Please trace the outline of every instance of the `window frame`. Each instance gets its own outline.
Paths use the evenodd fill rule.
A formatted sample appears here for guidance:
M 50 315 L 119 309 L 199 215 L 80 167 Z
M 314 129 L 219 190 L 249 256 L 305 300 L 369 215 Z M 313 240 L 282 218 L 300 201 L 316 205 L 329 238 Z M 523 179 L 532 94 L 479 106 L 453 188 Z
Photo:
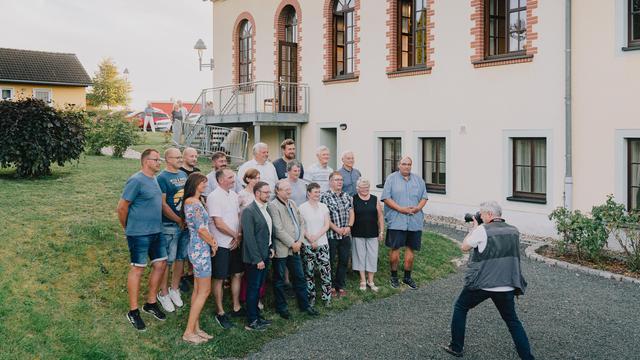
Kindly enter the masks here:
M 626 205 L 628 211 L 640 211 L 640 202 L 636 204 L 636 209 L 632 208 L 633 200 L 632 196 L 633 194 L 633 188 L 638 188 L 640 194 L 640 186 L 634 186 L 632 183 L 632 165 L 636 165 L 640 166 L 640 157 L 637 163 L 632 162 L 632 144 L 636 143 L 640 144 L 640 138 L 627 138 L 627 162 L 626 166 L 627 172 L 627 182 L 626 186 L 627 198 L 627 207 Z
M 428 25 L 427 10 L 427 0 L 397 0 L 397 42 L 396 47 L 397 67 L 398 71 L 427 68 L 427 29 Z M 423 49 L 423 63 L 418 64 L 416 60 L 418 47 Z M 418 29 L 418 13 L 423 13 L 425 21 L 424 27 Z M 409 33 L 403 31 L 403 19 L 408 19 L 409 23 Z M 419 31 L 423 32 L 423 44 L 417 45 L 417 34 Z M 407 18 L 403 14 L 403 6 L 408 3 L 410 16 Z M 403 39 L 406 35 L 409 38 L 407 51 L 403 51 Z M 407 67 L 403 63 L 403 54 L 407 53 Z M 422 2 L 422 9 L 418 11 L 416 6 L 418 1 Z
M 355 17 L 356 0 L 345 0 L 350 6 L 349 8 L 338 11 L 337 8 L 340 0 L 335 0 L 332 4 L 332 12 L 333 24 L 332 29 L 333 49 L 333 57 L 332 61 L 333 65 L 333 79 L 350 78 L 355 77 L 355 64 L 356 60 L 355 55 L 355 42 L 356 32 Z M 338 20 L 341 19 L 343 26 L 342 34 L 343 40 L 343 45 L 338 45 Z M 342 46 L 342 57 L 341 61 L 338 61 L 338 48 Z M 343 70 L 343 74 L 339 74 L 338 69 L 338 62 L 342 62 Z M 347 41 L 347 35 L 349 32 L 349 28 L 352 28 L 352 37 L 350 41 Z M 348 59 L 351 59 L 351 72 L 347 72 Z M 351 47 L 351 58 L 348 57 L 348 48 Z M 348 26 L 348 20 L 350 14 L 351 16 L 351 26 Z
M 627 42 L 629 48 L 640 48 L 640 34 L 638 34 L 638 38 L 634 38 L 633 30 L 634 24 L 633 18 L 634 14 L 638 14 L 640 17 L 640 9 L 634 13 L 633 8 L 633 0 L 628 0 L 627 23 L 628 32 L 627 33 Z
M 484 0 L 484 58 L 488 60 L 492 60 L 504 58 L 518 57 L 526 55 L 526 50 L 525 46 L 527 38 L 526 28 L 524 32 L 525 34 L 523 39 L 517 41 L 522 43 L 522 49 L 513 51 L 510 50 L 510 40 L 509 20 L 512 13 L 524 12 L 526 18 L 527 5 L 518 7 L 512 9 L 510 6 L 510 0 Z M 490 29 L 492 17 L 498 18 L 504 18 L 504 39 L 503 37 L 505 52 L 501 53 L 490 54 L 490 46 L 491 40 Z M 498 2 L 503 2 L 505 14 L 492 15 L 490 11 L 491 7 L 491 2 L 494 2 L 497 10 L 498 6 Z M 494 36 L 495 39 L 498 36 Z
M 1 87 L 0 90 L 0 100 L 13 100 L 14 96 L 14 88 L 5 87 Z M 4 98 L 2 95 L 3 90 L 4 91 L 9 91 L 10 95 L 8 98 Z
M 249 87 L 249 83 L 253 81 L 252 74 L 253 60 L 253 26 L 249 20 L 250 19 L 242 19 L 238 28 L 238 70 L 238 84 L 243 85 L 242 88 Z M 244 27 L 248 27 L 249 36 L 245 36 L 247 31 Z M 247 73 L 243 75 L 243 71 Z
M 47 92 L 48 94 L 48 101 L 44 102 L 47 104 L 49 104 L 53 103 L 53 92 L 51 88 L 33 88 L 32 91 L 32 97 L 35 99 L 37 99 L 36 94 L 38 92 Z
M 548 176 L 548 142 L 546 137 L 513 137 L 512 139 L 511 157 L 512 195 L 506 199 L 509 200 L 520 201 L 546 204 L 548 192 L 548 184 L 547 180 Z M 525 167 L 526 165 L 516 165 L 517 143 L 520 141 L 530 141 L 530 163 L 528 166 L 531 176 L 530 192 L 517 190 L 517 167 Z M 545 171 L 545 176 L 543 180 L 545 184 L 545 193 L 536 193 L 532 191 L 535 189 L 536 180 L 535 169 L 538 167 L 544 167 Z M 545 162 L 544 166 L 538 166 L 535 162 L 535 141 L 540 141 L 541 139 L 544 143 L 545 149 Z
M 447 172 L 446 167 L 446 151 L 447 147 L 446 142 L 446 137 L 421 137 L 422 155 L 422 177 L 427 187 L 428 193 L 446 194 L 446 176 Z M 439 182 L 436 183 L 431 183 L 427 182 L 427 172 L 430 169 L 426 163 L 436 163 L 436 174 L 434 178 Z M 434 160 L 427 160 L 426 154 L 427 144 L 430 141 L 437 141 L 436 150 L 434 154 L 435 156 Z M 444 174 L 440 173 L 440 169 L 439 164 L 445 164 L 445 170 Z M 444 159 L 440 159 L 440 148 L 444 147 Z M 444 182 L 440 184 L 439 180 L 441 175 L 444 175 Z
M 398 164 L 402 157 L 402 137 L 394 136 L 389 136 L 387 137 L 380 137 L 381 145 L 381 154 L 380 152 L 381 167 L 380 171 L 381 177 L 381 184 L 384 185 L 387 177 L 391 174 L 399 169 Z M 392 141 L 394 145 L 392 159 L 387 159 L 393 162 L 395 160 L 395 164 L 392 163 L 392 170 L 389 174 L 385 175 L 385 161 L 388 161 L 385 157 L 385 150 L 387 141 Z

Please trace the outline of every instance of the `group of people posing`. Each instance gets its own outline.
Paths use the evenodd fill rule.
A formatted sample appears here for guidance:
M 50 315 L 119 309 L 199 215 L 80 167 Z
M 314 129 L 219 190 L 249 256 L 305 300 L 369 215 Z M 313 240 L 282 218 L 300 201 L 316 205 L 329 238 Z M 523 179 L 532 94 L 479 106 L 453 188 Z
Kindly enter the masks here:
M 231 317 L 246 318 L 246 330 L 264 330 L 272 323 L 261 314 L 267 270 L 272 267 L 272 282 L 276 314 L 285 319 L 292 319 L 287 303 L 286 286 L 292 286 L 300 312 L 317 316 L 316 274 L 319 279 L 321 303 L 329 307 L 333 298 L 346 295 L 346 278 L 349 262 L 360 277 L 359 290 L 379 291 L 374 279 L 378 262 L 378 243 L 384 240 L 390 251 L 390 287 L 401 287 L 398 271 L 401 249 L 405 249 L 402 283 L 412 289 L 418 288 L 411 275 L 414 252 L 420 250 L 423 221 L 422 209 L 428 200 L 424 180 L 411 172 L 412 160 L 408 156 L 399 161 L 399 170 L 388 176 L 380 199 L 370 193 L 371 184 L 354 166 L 354 153 L 342 153 L 342 167 L 335 172 L 329 165 L 330 151 L 323 145 L 316 150 L 317 162 L 305 169 L 295 157 L 295 141 L 288 139 L 281 144 L 283 157 L 269 162 L 269 148 L 262 142 L 253 146 L 253 158 L 241 165 L 236 173 L 229 168 L 226 154 L 219 152 L 212 154 L 212 171 L 206 176 L 197 167 L 198 152 L 190 147 L 181 152 L 175 148 L 166 149 L 163 159 L 155 149 L 146 149 L 141 156 L 141 170 L 128 179 L 118 206 L 118 217 L 127 237 L 131 264 L 128 280 L 130 309 L 126 318 L 139 331 L 146 327 L 140 315 L 138 301 L 141 278 L 149 260 L 152 266 L 146 300 L 141 309 L 159 320 L 166 320 L 166 313 L 184 305 L 180 291 L 180 281 L 186 265 L 192 269 L 194 279 L 189 318 L 182 340 L 199 345 L 213 337 L 199 327 L 200 313 L 210 293 L 214 294 L 217 321 L 225 330 L 234 326 Z M 223 304 L 224 281 L 229 283 L 232 308 L 225 311 Z M 160 173 L 162 161 L 166 167 Z

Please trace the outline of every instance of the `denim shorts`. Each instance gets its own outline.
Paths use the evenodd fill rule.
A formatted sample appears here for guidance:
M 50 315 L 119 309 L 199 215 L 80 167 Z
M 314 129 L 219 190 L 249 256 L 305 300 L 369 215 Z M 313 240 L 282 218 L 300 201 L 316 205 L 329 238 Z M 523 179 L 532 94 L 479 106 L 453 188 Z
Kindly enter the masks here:
M 147 264 L 147 258 L 151 259 L 151 263 L 159 261 L 163 261 L 167 259 L 167 251 L 164 238 L 161 233 L 147 235 L 133 236 L 127 235 L 128 246 L 129 248 L 131 265 L 139 267 L 145 267 Z
M 415 251 L 419 251 L 421 247 L 421 241 L 422 231 L 406 231 L 400 230 L 388 229 L 385 241 L 385 245 L 389 248 L 396 250 L 404 247 L 408 247 Z
M 182 230 L 180 228 L 177 224 L 165 224 L 163 226 L 163 234 L 166 243 L 167 259 L 167 264 L 172 264 L 175 260 L 182 261 L 186 260 L 188 255 L 189 235 L 188 229 Z

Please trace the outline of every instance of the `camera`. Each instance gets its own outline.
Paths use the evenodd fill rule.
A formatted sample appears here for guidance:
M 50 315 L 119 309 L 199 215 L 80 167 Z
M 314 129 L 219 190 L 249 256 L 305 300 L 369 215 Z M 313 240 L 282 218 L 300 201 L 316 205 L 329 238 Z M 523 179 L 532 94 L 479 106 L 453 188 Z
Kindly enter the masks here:
M 466 213 L 464 217 L 464 221 L 468 223 L 469 222 L 473 222 L 474 217 L 479 225 L 483 223 L 482 219 L 481 218 L 480 213 L 479 211 L 474 214 Z

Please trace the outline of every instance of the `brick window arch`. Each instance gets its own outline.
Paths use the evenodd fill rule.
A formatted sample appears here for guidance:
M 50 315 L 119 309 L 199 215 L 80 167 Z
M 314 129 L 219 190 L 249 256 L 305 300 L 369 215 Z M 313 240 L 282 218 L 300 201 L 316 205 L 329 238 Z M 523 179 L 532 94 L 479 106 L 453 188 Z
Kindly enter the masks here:
M 298 59 L 297 64 L 297 81 L 302 82 L 302 69 L 301 60 L 303 36 L 302 35 L 302 13 L 300 3 L 296 0 L 282 0 L 276 10 L 274 20 L 274 79 L 278 79 L 279 75 L 280 41 L 290 41 L 297 44 Z M 290 23 L 295 20 L 295 24 Z M 291 17 L 295 14 L 295 18 Z
M 360 29 L 360 6 L 361 0 L 325 0 L 323 15 L 325 20 L 323 28 L 324 32 L 324 82 L 335 80 L 346 80 L 350 81 L 359 78 L 360 51 L 359 46 L 360 37 L 359 35 Z
M 434 0 L 387 0 L 387 73 L 388 77 L 394 77 L 425 74 L 429 73 L 434 65 L 433 56 L 434 50 L 432 46 L 434 38 Z
M 255 81 L 256 55 L 256 30 L 255 21 L 252 15 L 247 12 L 242 12 L 237 18 L 234 25 L 234 31 L 232 32 L 233 40 L 233 78 L 236 84 Z

